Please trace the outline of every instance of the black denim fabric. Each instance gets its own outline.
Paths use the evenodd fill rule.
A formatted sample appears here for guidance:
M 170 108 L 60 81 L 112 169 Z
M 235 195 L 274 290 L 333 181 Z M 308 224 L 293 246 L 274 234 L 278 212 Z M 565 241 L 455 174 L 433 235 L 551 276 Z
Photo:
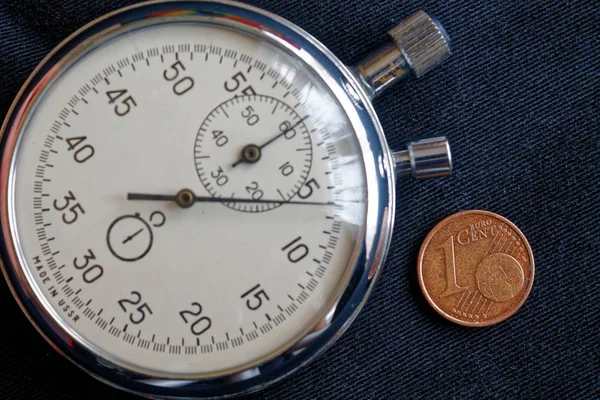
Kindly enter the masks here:
M 443 134 L 451 139 L 455 163 L 454 177 L 428 181 L 399 180 L 395 234 L 383 276 L 360 316 L 342 338 L 312 365 L 250 399 L 600 399 L 600 220 L 599 216 L 600 106 L 600 3 L 589 0 L 531 1 L 495 0 L 308 0 L 302 1 L 266 0 L 249 2 L 287 18 L 313 34 L 347 64 L 356 62 L 385 38 L 388 29 L 413 12 L 421 8 L 437 16 L 453 40 L 454 56 L 441 68 L 419 81 L 408 82 L 388 91 L 374 102 L 392 148 L 401 149 L 409 140 Z M 425 302 L 416 280 L 416 256 L 424 236 L 437 222 L 452 213 L 469 209 L 482 209 L 500 213 L 519 226 L 531 243 L 536 261 L 536 277 L 530 297 L 519 312 L 501 324 L 479 330 L 457 326 L 438 317 Z M 2 317 L 0 321 L 0 399 L 128 399 L 133 398 L 93 380 L 54 352 L 32 328 L 12 298 L 6 285 L 1 283 Z M 0 0 L 0 115 L 4 115 L 22 83 L 44 55 L 75 29 L 94 18 L 133 1 L 114 0 Z

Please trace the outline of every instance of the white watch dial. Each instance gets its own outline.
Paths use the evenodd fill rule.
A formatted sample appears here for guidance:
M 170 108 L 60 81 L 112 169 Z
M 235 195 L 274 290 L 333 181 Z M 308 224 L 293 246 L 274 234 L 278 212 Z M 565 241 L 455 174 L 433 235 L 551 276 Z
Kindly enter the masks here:
M 352 273 L 364 234 L 366 185 L 363 161 L 352 125 L 325 81 L 290 53 L 256 37 L 207 23 L 171 22 L 128 31 L 99 44 L 76 60 L 43 92 L 24 127 L 14 156 L 10 208 L 12 229 L 18 253 L 39 298 L 78 342 L 121 367 L 162 377 L 215 376 L 247 369 L 283 352 L 317 325 L 334 305 Z M 151 195 L 174 196 L 185 188 L 200 200 L 184 208 L 176 201 L 149 199 Z M 129 193 L 148 194 L 148 201 L 128 199 Z

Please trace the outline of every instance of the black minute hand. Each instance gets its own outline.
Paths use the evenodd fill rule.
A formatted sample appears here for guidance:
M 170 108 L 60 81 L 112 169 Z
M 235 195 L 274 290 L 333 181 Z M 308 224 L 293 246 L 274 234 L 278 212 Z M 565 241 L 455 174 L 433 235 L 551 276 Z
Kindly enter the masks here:
M 260 148 L 261 150 L 265 147 L 281 137 L 290 132 L 300 125 L 305 120 L 309 117 L 306 115 L 289 128 L 279 133 L 261 145 Z
M 306 115 L 290 127 L 280 132 L 260 146 L 253 144 L 246 146 L 244 149 L 251 147 L 257 152 L 253 161 L 250 160 L 243 149 L 241 155 L 237 161 L 232 164 L 232 168 L 234 168 L 238 165 L 243 162 L 248 162 L 252 163 L 257 161 L 260 157 L 263 149 L 267 146 L 275 141 L 281 137 L 292 131 L 307 119 L 309 115 Z
M 262 199 L 258 200 L 243 198 L 217 198 L 209 196 L 196 196 L 190 189 L 184 189 L 173 195 L 135 193 L 127 193 L 127 200 L 158 201 L 173 201 L 183 208 L 187 208 L 197 202 L 208 202 L 227 203 L 231 202 L 244 203 L 271 203 L 284 204 L 307 205 L 335 205 L 335 202 L 321 202 L 299 201 L 269 200 Z

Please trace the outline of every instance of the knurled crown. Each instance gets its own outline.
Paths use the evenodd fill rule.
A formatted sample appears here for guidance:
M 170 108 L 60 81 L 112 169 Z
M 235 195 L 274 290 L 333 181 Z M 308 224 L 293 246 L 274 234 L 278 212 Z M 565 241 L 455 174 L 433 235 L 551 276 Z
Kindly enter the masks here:
M 388 32 L 407 60 L 417 78 L 419 78 L 432 69 L 440 64 L 451 55 L 451 50 L 449 44 L 449 40 L 443 28 L 438 22 L 423 11 L 417 11 Z

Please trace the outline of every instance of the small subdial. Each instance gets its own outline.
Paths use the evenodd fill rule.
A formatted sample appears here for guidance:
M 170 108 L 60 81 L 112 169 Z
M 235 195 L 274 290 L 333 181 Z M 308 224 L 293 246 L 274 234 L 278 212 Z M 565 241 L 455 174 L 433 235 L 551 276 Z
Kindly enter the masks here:
M 225 199 L 223 203 L 232 209 L 249 212 L 260 212 L 274 209 L 295 196 L 308 177 L 312 162 L 312 144 L 307 124 L 309 115 L 301 116 L 290 106 L 278 99 L 263 95 L 246 95 L 227 100 L 211 111 L 200 127 L 196 140 L 194 155 L 197 172 L 203 185 L 213 197 Z M 258 200 L 273 199 L 274 203 L 245 203 L 227 202 L 226 199 L 236 197 Z

